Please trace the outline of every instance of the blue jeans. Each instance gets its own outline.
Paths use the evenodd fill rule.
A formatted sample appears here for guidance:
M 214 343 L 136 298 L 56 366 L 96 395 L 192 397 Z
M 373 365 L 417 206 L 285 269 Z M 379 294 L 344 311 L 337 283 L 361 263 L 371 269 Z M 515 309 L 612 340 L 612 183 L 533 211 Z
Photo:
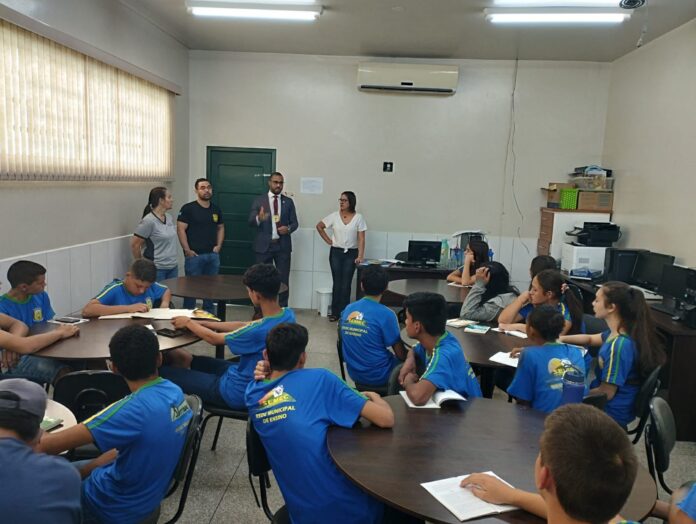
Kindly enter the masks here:
M 358 249 L 348 249 L 346 252 L 341 248 L 330 247 L 330 264 L 333 281 L 332 295 L 331 314 L 336 317 L 340 317 L 343 310 L 350 302 L 352 278 L 356 268 L 355 261 L 358 255 Z
M 178 277 L 178 266 L 175 266 L 171 268 L 157 268 L 156 279 L 159 283 L 160 282 L 167 279 L 174 278 Z
M 178 385 L 185 393 L 198 395 L 204 402 L 226 407 L 239 408 L 239 406 L 228 406 L 220 391 L 220 379 L 228 370 L 231 365 L 236 367 L 237 363 L 215 358 L 200 356 L 193 356 L 190 369 L 167 366 L 160 367 L 159 372 L 160 376 Z
M 185 258 L 185 272 L 186 276 L 205 275 L 217 275 L 219 271 L 220 261 L 219 254 L 215 253 L 207 253 L 191 257 Z M 194 309 L 196 298 L 185 298 L 183 304 L 184 309 Z M 215 315 L 212 300 L 203 300 L 203 309 Z
M 19 378 L 27 378 L 37 382 L 48 384 L 53 384 L 57 376 L 62 369 L 71 366 L 65 361 L 31 355 L 23 355 L 16 366 L 6 374 L 9 376 L 15 375 Z

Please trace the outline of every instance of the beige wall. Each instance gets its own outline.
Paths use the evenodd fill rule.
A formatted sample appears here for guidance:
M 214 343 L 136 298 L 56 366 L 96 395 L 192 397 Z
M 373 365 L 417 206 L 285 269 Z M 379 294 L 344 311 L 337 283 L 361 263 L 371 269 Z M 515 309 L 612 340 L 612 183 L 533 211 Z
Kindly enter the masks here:
M 516 175 L 513 189 L 512 176 L 513 154 L 504 170 L 510 123 L 510 105 L 515 63 L 507 61 L 429 61 L 461 65 L 458 93 L 450 97 L 364 93 L 355 88 L 358 58 L 191 51 L 190 56 L 190 180 L 205 173 L 206 145 L 277 148 L 277 168 L 286 174 L 288 191 L 295 193 L 301 227 L 310 227 L 336 207 L 339 191 L 350 189 L 357 193 L 359 206 L 373 231 L 451 232 L 460 227 L 483 228 L 493 235 L 518 236 L 537 237 L 541 193 L 538 188 L 551 180 L 563 180 L 571 167 L 601 159 L 610 65 L 578 62 L 520 62 L 516 101 Z M 299 181 L 301 176 L 324 177 L 324 195 L 299 194 Z M 395 161 L 395 174 L 382 174 L 382 161 Z M 522 225 L 512 197 L 514 191 L 525 219 Z
M 696 238 L 693 200 L 696 195 L 696 21 L 692 21 L 614 62 L 612 70 L 603 159 L 604 164 L 613 168 L 616 174 L 615 220 L 626 234 L 621 242 L 626 246 L 646 248 L 675 255 L 678 263 L 696 267 Z
M 0 183 L 0 259 L 127 234 L 132 231 L 142 213 L 151 184 L 98 184 Z M 183 95 L 175 98 L 174 169 L 175 181 L 172 188 L 180 204 L 186 194 L 188 171 L 188 61 L 186 48 L 119 2 L 108 0 L 0 0 L 0 6 L 11 9 L 107 52 L 183 87 Z

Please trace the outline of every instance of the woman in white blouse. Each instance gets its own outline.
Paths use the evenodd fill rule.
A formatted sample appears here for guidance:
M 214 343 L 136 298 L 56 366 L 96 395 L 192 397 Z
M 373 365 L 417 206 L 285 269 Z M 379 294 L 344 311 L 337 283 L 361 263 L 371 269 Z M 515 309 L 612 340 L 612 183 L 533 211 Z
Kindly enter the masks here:
M 339 318 L 342 311 L 350 302 L 351 284 L 356 264 L 362 262 L 364 256 L 366 223 L 362 215 L 356 212 L 356 196 L 351 190 L 342 193 L 339 199 L 339 210 L 328 215 L 316 225 L 316 229 L 324 241 L 330 246 L 330 263 L 333 281 L 333 288 L 330 321 L 335 321 Z M 331 229 L 333 234 L 330 238 L 325 229 Z

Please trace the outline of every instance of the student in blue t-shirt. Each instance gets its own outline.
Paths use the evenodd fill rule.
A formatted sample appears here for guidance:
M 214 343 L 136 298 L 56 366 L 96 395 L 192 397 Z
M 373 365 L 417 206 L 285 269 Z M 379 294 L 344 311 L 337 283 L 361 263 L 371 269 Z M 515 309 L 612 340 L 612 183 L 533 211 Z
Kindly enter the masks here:
M 156 336 L 143 325 L 131 325 L 120 329 L 112 338 L 109 344 L 112 371 L 124 377 L 132 393 L 84 422 L 60 432 L 43 435 L 39 448 L 45 452 L 55 454 L 93 442 L 104 454 L 79 469 L 83 477 L 82 492 L 83 523 L 128 524 L 141 522 L 157 508 L 166 493 L 184 444 L 192 413 L 180 387 L 158 376 L 157 369 L 162 360 Z
M 30 329 L 36 324 L 41 324 L 53 318 L 55 314 L 48 295 L 45 291 L 46 283 L 46 268 L 39 264 L 28 260 L 22 260 L 11 264 L 6 275 L 12 288 L 5 294 L 0 297 L 0 312 L 21 322 Z M 8 353 L 5 362 L 10 370 L 10 373 L 44 383 L 54 383 L 62 376 L 71 370 L 70 363 L 62 360 L 38 357 L 25 354 L 19 358 L 19 353 Z
M 247 384 L 253 380 L 254 365 L 261 359 L 268 332 L 275 326 L 281 323 L 295 323 L 295 314 L 291 309 L 279 307 L 278 296 L 281 284 L 281 277 L 275 266 L 267 264 L 256 264 L 248 269 L 242 277 L 253 305 L 260 308 L 263 318 L 253 322 L 229 322 L 195 321 L 187 317 L 176 317 L 172 323 L 176 329 L 186 328 L 210 344 L 219 345 L 226 344 L 232 353 L 241 357 L 238 363 L 204 356 L 192 356 L 191 369 L 163 366 L 160 370 L 160 374 L 179 385 L 185 392 L 198 395 L 206 402 L 236 409 L 246 409 L 244 394 Z
M 673 495 L 673 503 L 670 509 L 669 520 L 670 524 L 692 524 L 696 523 L 696 483 L 691 482 L 689 487 L 684 486 Z M 681 500 L 677 499 L 682 496 Z
M 105 286 L 103 290 L 83 308 L 82 315 L 87 318 L 107 315 L 127 313 L 139 313 L 146 312 L 156 306 L 162 308 L 168 308 L 171 300 L 171 293 L 167 287 L 156 282 L 157 269 L 152 261 L 145 259 L 138 259 L 133 262 L 123 280 L 116 279 Z
M 500 329 L 507 331 L 516 330 L 525 331 L 526 327 L 524 322 L 533 308 L 543 305 L 550 305 L 555 307 L 563 314 L 565 322 L 562 334 L 570 334 L 579 333 L 582 325 L 582 305 L 576 295 L 564 285 L 565 281 L 558 270 L 548 269 L 539 272 L 532 280 L 530 290 L 522 293 L 500 313 L 498 320 Z
M 365 294 L 365 297 L 348 305 L 343 311 L 340 322 L 340 333 L 343 355 L 350 376 L 355 382 L 362 385 L 379 386 L 385 385 L 393 368 L 406 358 L 406 351 L 401 340 L 398 321 L 393 311 L 380 303 L 382 295 L 387 289 L 389 280 L 386 270 L 380 266 L 370 265 L 362 270 L 360 276 L 360 285 Z M 391 346 L 395 353 L 388 351 Z
M 388 428 L 394 425 L 394 415 L 389 405 L 374 392 L 358 393 L 326 369 L 304 369 L 308 336 L 305 327 L 295 324 L 280 324 L 268 333 L 264 355 L 265 363 L 259 363 L 267 380 L 251 382 L 246 390 L 246 400 L 251 420 L 262 441 L 288 510 L 291 522 L 306 524 L 332 523 L 337 524 L 369 524 L 382 522 L 384 506 L 362 491 L 339 471 L 330 457 L 326 441 L 327 429 L 333 425 L 349 428 L 362 416 L 379 427 Z
M 527 318 L 526 332 L 529 340 L 533 345 L 523 348 L 513 380 L 507 390 L 508 394 L 516 398 L 518 403 L 526 405 L 548 414 L 560 405 L 563 388 L 563 376 L 566 371 L 576 371 L 585 374 L 585 365 L 581 348 L 571 345 L 558 342 L 558 338 L 564 326 L 564 318 L 558 310 L 551 306 L 539 306 L 533 310 Z
M 605 409 L 608 414 L 621 425 L 625 427 L 634 419 L 633 406 L 637 394 L 643 381 L 657 366 L 665 363 L 666 357 L 658 338 L 648 306 L 641 292 L 622 282 L 607 282 L 597 291 L 593 306 L 595 317 L 605 319 L 610 329 L 601 334 L 585 335 L 572 335 L 561 337 L 561 341 L 579 345 L 600 346 L 596 371 L 596 377 L 591 386 L 590 394 L 605 392 L 609 400 Z
M 481 389 L 457 339 L 446 331 L 447 307 L 444 296 L 434 293 L 418 292 L 410 295 L 405 299 L 403 305 L 406 312 L 406 328 L 408 336 L 419 341 L 409 353 L 399 375 L 399 381 L 411 401 L 417 405 L 424 405 L 437 390 L 453 390 L 466 397 L 482 397 Z M 416 373 L 419 365 L 425 370 L 420 376 Z

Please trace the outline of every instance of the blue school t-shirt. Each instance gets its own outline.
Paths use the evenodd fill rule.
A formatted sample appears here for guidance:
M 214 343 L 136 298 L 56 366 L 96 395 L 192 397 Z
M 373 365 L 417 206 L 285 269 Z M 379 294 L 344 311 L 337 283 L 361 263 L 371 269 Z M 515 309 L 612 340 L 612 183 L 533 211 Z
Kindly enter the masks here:
M 326 440 L 328 428 L 333 425 L 349 428 L 356 422 L 367 400 L 364 396 L 349 387 L 337 377 L 325 369 L 296 369 L 273 381 L 251 382 L 246 391 L 246 400 L 250 418 L 263 443 L 293 524 L 368 524 L 381 522 L 383 506 L 352 483 L 338 470 L 329 454 Z
M 296 319 L 293 310 L 289 308 L 283 308 L 281 312 L 276 315 L 254 321 L 241 328 L 226 335 L 225 342 L 232 353 L 240 356 L 239 364 L 230 366 L 221 378 L 219 384 L 219 392 L 229 407 L 237 409 L 245 409 L 245 391 L 247 386 L 253 379 L 254 369 L 258 361 L 263 359 L 263 351 L 266 346 L 266 338 L 270 330 L 277 325 L 283 323 L 295 323 Z
M 548 414 L 560 405 L 563 388 L 563 376 L 566 371 L 576 369 L 585 375 L 585 364 L 581 348 L 572 345 L 560 343 L 547 343 L 542 346 L 528 347 L 522 352 L 514 378 L 507 391 L 511 395 L 517 398 L 531 403 L 532 408 Z
M 633 407 L 635 399 L 640 387 L 640 378 L 638 370 L 638 351 L 635 342 L 625 334 L 609 339 L 610 331 L 605 331 L 602 335 L 603 344 L 599 350 L 596 369 L 596 377 L 590 388 L 597 388 L 602 381 L 617 386 L 616 394 L 607 404 L 605 409 L 606 413 L 623 426 L 627 426 L 634 418 Z
M 52 308 L 48 294 L 45 291 L 35 295 L 31 295 L 23 302 L 17 301 L 6 294 L 0 297 L 0 312 L 21 321 L 31 328 L 35 324 L 48 321 L 56 315 Z
M 682 511 L 690 518 L 696 521 L 696 485 L 693 485 L 690 489 L 686 496 L 676 506 Z
M 558 311 L 562 314 L 565 321 L 572 322 L 571 316 L 569 311 L 566 305 L 562 301 L 557 304 Z M 518 313 L 525 322 L 529 315 L 534 309 L 534 304 L 528 303 L 520 309 Z
M 91 433 L 97 447 L 103 452 L 116 448 L 118 452 L 118 458 L 110 464 L 95 469 L 83 483 L 83 493 L 90 510 L 96 514 L 102 522 L 124 524 L 140 522 L 159 505 L 167 490 L 183 447 L 192 413 L 180 388 L 171 382 L 159 377 L 85 421 L 85 425 Z
M 438 340 L 430 358 L 420 342 L 412 348 L 417 359 L 424 363 L 426 368 L 419 380 L 429 380 L 439 390 L 452 390 L 466 397 L 481 397 L 482 395 L 480 387 L 474 373 L 465 357 L 460 344 L 454 336 L 446 332 Z
M 150 308 L 154 307 L 155 302 L 163 297 L 168 288 L 161 284 L 155 282 L 143 293 L 139 295 L 134 295 L 128 292 L 122 280 L 116 279 L 109 284 L 95 297 L 101 304 L 111 306 L 134 305 L 132 304 L 144 303 Z
M 397 318 L 392 310 L 370 298 L 366 297 L 347 306 L 342 313 L 340 328 L 343 356 L 347 366 L 349 374 L 355 382 L 368 385 L 385 385 L 393 368 L 400 362 L 388 348 L 400 341 L 400 331 Z

